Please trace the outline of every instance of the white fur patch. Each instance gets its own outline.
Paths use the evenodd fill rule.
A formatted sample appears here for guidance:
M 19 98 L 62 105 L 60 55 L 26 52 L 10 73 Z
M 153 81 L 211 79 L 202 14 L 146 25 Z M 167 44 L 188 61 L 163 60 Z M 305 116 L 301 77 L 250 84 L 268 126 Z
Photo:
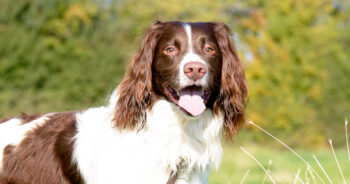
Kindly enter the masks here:
M 14 118 L 0 124 L 0 171 L 2 167 L 2 162 L 3 152 L 4 148 L 9 145 L 15 146 L 19 144 L 25 137 L 27 133 L 31 131 L 37 127 L 43 125 L 48 119 L 49 114 L 41 117 L 30 122 L 26 123 L 22 125 L 22 121 L 19 119 Z
M 188 40 L 189 52 L 193 51 L 192 50 L 192 32 L 191 25 L 187 23 L 184 23 L 183 25 L 186 32 L 186 33 Z
M 203 59 L 201 59 L 199 55 L 193 52 L 192 36 L 191 25 L 189 24 L 183 24 L 183 26 L 186 32 L 188 40 L 189 51 L 187 52 L 181 62 L 179 68 L 179 79 L 180 87 L 183 87 L 195 85 L 200 86 L 207 87 L 208 83 L 207 81 L 209 76 L 208 77 L 209 73 L 208 71 L 202 78 L 197 80 L 198 81 L 194 81 L 186 76 L 183 69 L 185 65 L 190 62 L 198 62 L 202 63 L 207 66 L 207 65 Z
M 166 183 L 172 170 L 176 170 L 177 165 L 182 161 L 186 167 L 179 173 L 180 177 L 186 178 L 187 182 L 192 184 L 203 183 L 207 183 L 210 166 L 217 167 L 221 161 L 222 149 L 220 141 L 223 121 L 220 117 L 215 118 L 211 110 L 208 109 L 204 112 L 196 119 L 186 119 L 178 109 L 176 105 L 165 100 L 159 100 L 154 105 L 151 112 L 147 112 L 147 118 L 145 127 L 139 131 L 120 131 L 116 128 L 112 128 L 112 116 L 115 104 L 111 104 L 107 107 L 93 108 L 83 112 L 77 115 L 77 133 L 74 146 L 73 157 L 87 184 L 113 183 L 146 184 L 162 184 Z

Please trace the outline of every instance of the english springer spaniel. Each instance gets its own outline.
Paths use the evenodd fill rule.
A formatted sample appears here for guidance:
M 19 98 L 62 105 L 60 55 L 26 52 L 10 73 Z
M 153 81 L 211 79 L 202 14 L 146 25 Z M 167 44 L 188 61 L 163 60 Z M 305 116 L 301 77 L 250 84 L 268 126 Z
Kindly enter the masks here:
M 0 121 L 0 184 L 163 184 L 191 184 L 208 183 L 208 176 L 212 167 L 217 169 L 221 161 L 222 153 L 221 139 L 223 134 L 230 139 L 236 133 L 243 121 L 248 90 L 243 68 L 232 40 L 230 28 L 222 23 L 201 22 L 191 23 L 158 21 L 148 29 L 139 50 L 130 63 L 124 79 L 111 95 L 109 105 L 88 109 L 83 111 L 29 115 L 24 115 Z

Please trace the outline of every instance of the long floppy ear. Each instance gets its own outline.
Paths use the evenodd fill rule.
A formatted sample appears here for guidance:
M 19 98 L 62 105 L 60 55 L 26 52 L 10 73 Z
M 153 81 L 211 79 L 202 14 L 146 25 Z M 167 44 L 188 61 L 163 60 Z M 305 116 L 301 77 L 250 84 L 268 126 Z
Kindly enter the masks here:
M 217 113 L 223 112 L 224 118 L 224 129 L 227 137 L 231 139 L 239 129 L 244 121 L 245 111 L 245 107 L 247 100 L 248 93 L 248 89 L 244 71 L 243 65 L 239 58 L 232 39 L 232 33 L 229 27 L 222 23 L 216 23 L 214 31 L 221 53 L 222 57 L 222 66 L 221 83 L 219 95 L 217 99 L 214 103 L 214 112 Z
M 115 108 L 114 116 L 114 120 L 115 126 L 121 129 L 133 129 L 136 125 L 142 128 L 144 124 L 146 116 L 146 109 L 152 105 L 151 102 L 152 78 L 151 68 L 155 50 L 158 41 L 161 35 L 161 30 L 162 24 L 160 21 L 156 21 L 147 31 L 143 39 L 142 44 L 139 50 L 132 60 L 128 67 L 126 74 L 123 80 L 118 87 L 118 97 Z

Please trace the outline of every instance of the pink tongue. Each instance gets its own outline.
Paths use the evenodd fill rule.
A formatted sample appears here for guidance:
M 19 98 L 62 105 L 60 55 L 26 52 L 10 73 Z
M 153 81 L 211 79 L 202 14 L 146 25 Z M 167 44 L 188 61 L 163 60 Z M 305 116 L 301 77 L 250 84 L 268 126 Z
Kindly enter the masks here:
M 201 114 L 206 108 L 204 101 L 201 96 L 201 89 L 199 88 L 188 88 L 190 89 L 185 89 L 180 91 L 180 96 L 178 105 L 188 112 L 190 114 L 194 116 L 197 116 Z

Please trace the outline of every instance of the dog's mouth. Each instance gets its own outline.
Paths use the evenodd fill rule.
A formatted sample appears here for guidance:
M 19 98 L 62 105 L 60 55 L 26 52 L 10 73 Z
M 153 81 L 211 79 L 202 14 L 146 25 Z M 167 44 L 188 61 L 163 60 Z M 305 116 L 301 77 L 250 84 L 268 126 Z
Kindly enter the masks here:
M 168 86 L 166 89 L 166 91 L 172 102 L 176 104 L 179 108 L 181 110 L 187 114 L 191 116 L 197 116 L 204 112 L 205 108 L 206 110 L 206 105 L 209 100 L 210 96 L 210 91 L 200 86 L 190 86 L 177 90 L 172 87 Z

